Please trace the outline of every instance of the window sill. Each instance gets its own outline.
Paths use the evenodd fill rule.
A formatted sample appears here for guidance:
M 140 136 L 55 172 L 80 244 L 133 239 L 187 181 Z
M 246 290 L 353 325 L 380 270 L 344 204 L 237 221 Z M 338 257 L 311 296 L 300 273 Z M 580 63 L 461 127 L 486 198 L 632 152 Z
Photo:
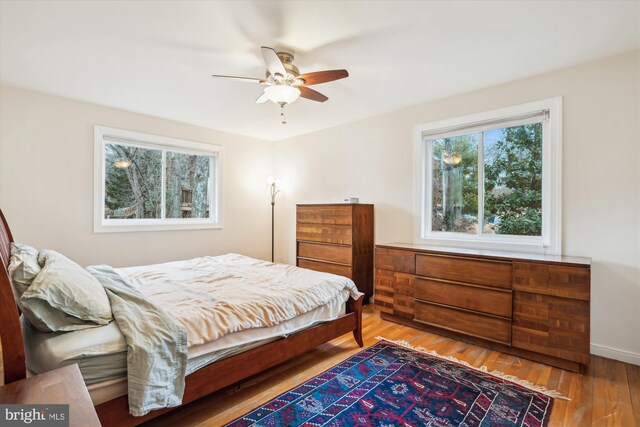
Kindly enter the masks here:
M 115 225 L 94 224 L 94 233 L 131 232 L 164 231 L 189 230 L 216 229 L 223 229 L 222 224 L 218 223 L 191 223 L 187 224 L 165 224 Z
M 468 239 L 457 237 L 437 237 L 432 236 L 428 237 L 416 239 L 416 243 L 427 245 L 454 248 L 502 251 L 528 253 L 539 254 L 556 255 L 560 255 L 560 250 L 542 244 L 542 242 L 526 242 L 510 240 L 505 239 L 500 241 L 492 240 L 480 240 Z

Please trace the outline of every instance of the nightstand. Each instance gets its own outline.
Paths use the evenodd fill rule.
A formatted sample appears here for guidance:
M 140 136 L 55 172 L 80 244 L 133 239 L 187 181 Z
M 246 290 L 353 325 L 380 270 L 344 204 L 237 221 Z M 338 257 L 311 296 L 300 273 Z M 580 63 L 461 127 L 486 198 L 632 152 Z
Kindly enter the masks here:
M 86 386 L 77 365 L 74 364 L 8 384 L 0 387 L 0 403 L 9 404 L 69 404 L 69 426 L 88 427 L 101 426 Z

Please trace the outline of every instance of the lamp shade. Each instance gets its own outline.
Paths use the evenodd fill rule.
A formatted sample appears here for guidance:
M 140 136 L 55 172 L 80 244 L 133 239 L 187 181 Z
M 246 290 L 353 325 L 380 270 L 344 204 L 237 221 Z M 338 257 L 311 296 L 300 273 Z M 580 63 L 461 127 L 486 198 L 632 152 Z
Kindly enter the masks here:
M 296 87 L 285 85 L 276 85 L 265 88 L 265 92 L 270 100 L 278 104 L 282 103 L 289 104 L 295 101 L 300 95 L 300 90 Z

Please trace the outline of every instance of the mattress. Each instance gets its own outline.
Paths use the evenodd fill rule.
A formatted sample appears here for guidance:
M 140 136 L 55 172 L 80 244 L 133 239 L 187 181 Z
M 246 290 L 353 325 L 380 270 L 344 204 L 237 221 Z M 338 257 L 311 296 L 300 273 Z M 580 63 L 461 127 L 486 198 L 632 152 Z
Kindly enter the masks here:
M 25 341 L 27 369 L 35 373 L 40 373 L 71 364 L 77 363 L 95 404 L 126 394 L 126 355 L 127 347 L 125 339 L 115 322 L 99 327 L 71 332 L 55 333 L 43 333 L 32 327 L 24 318 L 22 324 Z M 345 313 L 345 304 L 349 297 L 349 291 L 345 290 L 336 298 L 325 305 L 271 327 L 249 329 L 229 334 L 211 342 L 190 347 L 188 353 L 187 375 L 209 364 L 221 359 L 312 326 L 318 323 L 334 320 Z

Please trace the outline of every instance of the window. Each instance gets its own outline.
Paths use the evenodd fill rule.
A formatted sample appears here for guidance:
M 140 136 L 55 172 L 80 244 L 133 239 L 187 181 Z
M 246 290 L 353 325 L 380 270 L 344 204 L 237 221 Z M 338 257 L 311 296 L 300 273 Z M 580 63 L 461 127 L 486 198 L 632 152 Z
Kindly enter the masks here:
M 220 228 L 219 211 L 219 176 L 221 147 L 212 145 L 96 126 L 95 131 L 95 197 L 94 232 L 160 230 L 194 228 Z
M 421 239 L 432 243 L 551 253 L 560 253 L 561 199 L 561 138 L 560 123 L 561 99 L 557 98 L 467 117 L 419 126 L 417 136 L 421 161 Z

